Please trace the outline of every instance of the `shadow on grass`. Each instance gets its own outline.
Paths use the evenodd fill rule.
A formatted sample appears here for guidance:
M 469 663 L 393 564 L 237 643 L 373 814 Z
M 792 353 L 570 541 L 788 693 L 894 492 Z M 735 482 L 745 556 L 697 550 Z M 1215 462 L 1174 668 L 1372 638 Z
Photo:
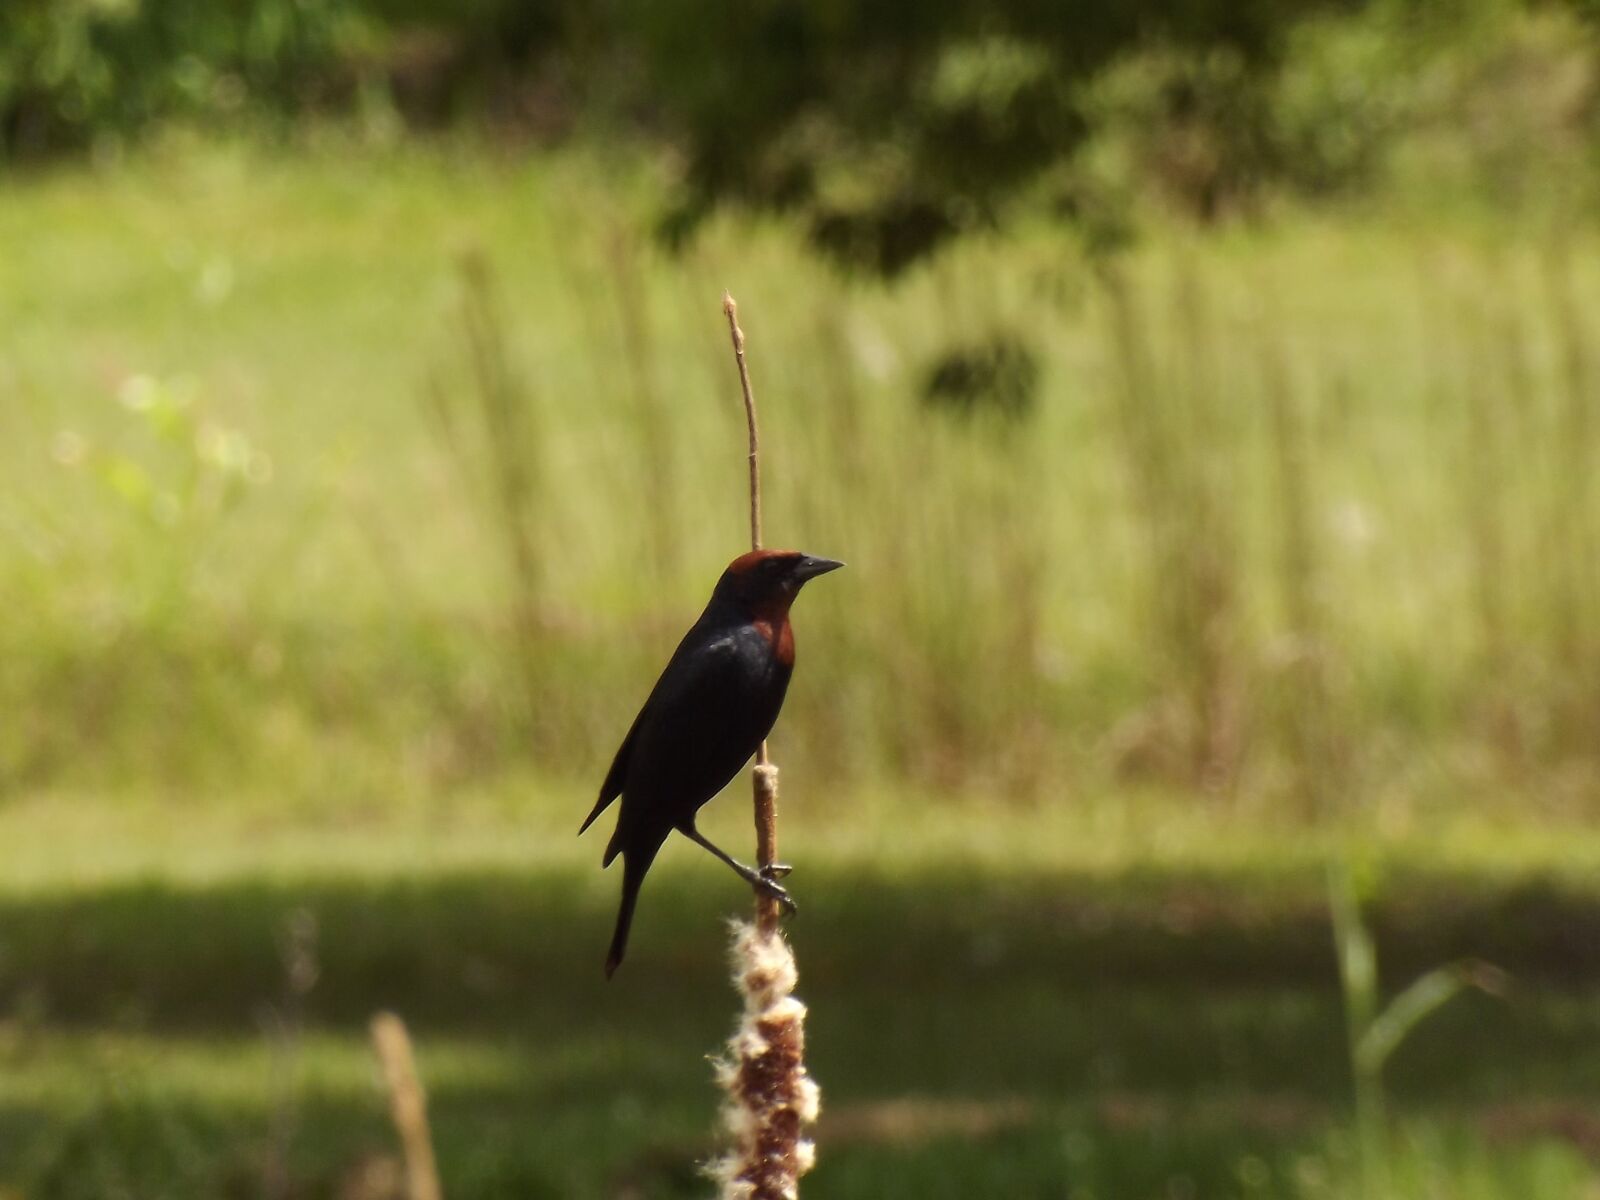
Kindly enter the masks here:
M 313 1088 L 303 1097 L 296 1141 L 298 1195 L 348 1196 L 348 1174 L 367 1155 L 386 1153 L 388 1133 L 362 1050 L 365 1020 L 377 1008 L 396 1008 L 411 1021 L 429 1075 L 430 1049 L 455 1044 L 481 1047 L 492 1071 L 454 1076 L 435 1058 L 431 1078 L 441 1157 L 456 1196 L 684 1196 L 704 1193 L 693 1164 L 706 1153 L 715 1100 L 704 1061 L 732 1024 L 722 917 L 745 900 L 736 884 L 706 870 L 665 871 L 651 878 L 631 956 L 613 983 L 599 972 L 613 911 L 615 878 L 572 868 L 531 875 L 486 870 L 377 881 L 236 880 L 202 887 L 167 882 L 12 898 L 0 902 L 0 999 L 13 1027 L 44 1030 L 42 1044 L 118 1030 L 149 1048 L 133 1085 L 116 1082 L 49 1104 L 22 1091 L 0 1104 L 0 1157 L 25 1164 L 26 1195 L 52 1197 L 142 1194 L 155 1180 L 172 1196 L 256 1194 L 269 1090 L 262 1060 L 232 1092 L 175 1083 L 183 1055 L 227 1039 L 260 1052 L 260 1007 L 282 994 L 281 928 L 298 909 L 315 914 L 320 975 L 306 1002 L 317 1037 L 343 1047 L 344 1091 Z M 791 926 L 810 1003 L 811 1060 L 836 1115 L 834 1148 L 807 1195 L 840 1197 L 1060 1196 L 1062 1179 L 1083 1179 L 1097 1195 L 1287 1193 L 1297 1147 L 1321 1134 L 1348 1094 L 1334 965 L 1317 881 L 1268 884 L 1199 875 L 1129 875 L 1114 879 L 924 872 L 901 881 L 815 872 L 798 881 L 803 913 Z M 1506 999 L 1469 995 L 1424 1026 L 1393 1061 L 1393 1089 L 1407 1112 L 1549 1097 L 1554 1103 L 1600 1099 L 1600 1007 L 1593 1003 L 1600 899 L 1538 881 L 1500 889 L 1456 877 L 1393 876 L 1375 914 L 1387 979 L 1472 954 L 1508 968 L 1516 982 Z M 954 1134 L 935 1123 L 906 1142 L 853 1118 L 897 1097 L 945 1098 L 999 1111 L 1020 1103 L 1023 1116 Z M 1249 1097 L 1267 1123 L 1228 1115 L 1195 1123 L 1227 1097 Z M 1157 1116 L 1107 1106 L 1107 1097 L 1153 1097 Z M 32 1069 L 96 1075 L 95 1057 Z
M 744 910 L 741 886 L 716 871 L 664 871 L 648 881 L 628 961 L 614 983 L 606 987 L 599 971 L 615 907 L 616 874 L 561 868 L 530 874 L 484 869 L 377 881 L 246 879 L 194 886 L 155 882 L 0 899 L 0 1001 L 41 1009 L 53 1020 L 101 1022 L 130 1019 L 173 1027 L 227 1026 L 282 989 L 277 939 L 289 914 L 306 909 L 319 926 L 317 1011 L 331 1022 L 362 1022 L 376 1006 L 400 1006 L 431 1023 L 455 1026 L 524 1022 L 530 1013 L 622 1012 L 637 1004 L 659 1009 L 664 998 L 721 1000 L 722 917 Z M 1332 989 L 1336 978 L 1326 911 L 1317 886 L 1191 875 L 1134 873 L 1112 878 L 930 871 L 900 880 L 810 872 L 798 882 L 803 914 L 790 925 L 811 993 L 918 994 L 935 1004 L 940 993 L 966 989 L 1088 991 L 1103 987 Z M 1535 879 L 1499 886 L 1459 877 L 1393 876 L 1373 915 L 1384 971 L 1395 982 L 1455 958 L 1482 957 L 1529 985 L 1580 991 L 1600 982 L 1600 895 Z
M 820 1062 L 837 1057 L 836 1078 L 893 1067 L 895 1081 L 909 1090 L 1058 1090 L 1061 1079 L 1111 1086 L 1174 1086 L 1225 1079 L 1263 1087 L 1340 1088 L 1344 1061 L 1330 935 L 1316 888 L 1252 888 L 1227 879 L 1141 875 L 1110 880 L 927 872 L 905 882 L 811 874 L 802 883 L 803 914 L 792 924 Z M 522 1036 L 597 1053 L 585 1070 L 635 1071 L 638 1058 L 607 1052 L 638 1040 L 709 1050 L 723 1033 L 733 1005 L 722 967 L 724 914 L 744 901 L 737 884 L 712 871 L 670 871 L 649 880 L 628 963 L 608 986 L 599 968 L 612 917 L 614 875 L 563 869 L 533 875 L 480 871 L 371 882 L 244 880 L 191 888 L 161 882 L 0 902 L 0 1004 L 53 1024 L 241 1034 L 284 988 L 277 943 L 286 916 L 303 908 L 316 916 L 319 977 L 307 1012 L 321 1028 L 360 1028 L 376 1008 L 396 1008 L 421 1030 Z M 1423 969 L 1471 955 L 1511 971 L 1514 991 L 1506 1001 L 1473 996 L 1441 1015 L 1405 1049 L 1394 1073 L 1401 1089 L 1490 1089 L 1516 1071 L 1542 1071 L 1577 1085 L 1596 1057 L 1598 1015 L 1581 1001 L 1600 976 L 1600 898 L 1535 882 L 1497 891 L 1469 880 L 1396 876 L 1375 914 L 1385 978 L 1398 986 Z M 1454 1052 L 1461 1036 L 1475 1043 L 1469 1058 Z

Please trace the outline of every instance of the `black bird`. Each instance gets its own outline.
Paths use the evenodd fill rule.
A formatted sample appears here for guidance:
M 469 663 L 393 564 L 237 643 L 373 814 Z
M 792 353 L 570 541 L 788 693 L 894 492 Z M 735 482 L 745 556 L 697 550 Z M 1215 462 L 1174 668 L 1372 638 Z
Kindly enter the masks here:
M 782 705 L 794 663 L 794 643 L 789 608 L 804 582 L 844 564 L 794 551 L 760 550 L 737 557 L 724 571 L 704 612 L 681 641 L 622 743 L 580 834 L 620 795 L 621 813 L 603 859 L 604 867 L 623 855 L 622 900 L 605 970 L 609 979 L 623 958 L 640 884 L 668 835 L 675 829 L 711 852 L 757 889 L 793 910 L 793 902 L 774 877 L 741 864 L 708 841 L 696 828 L 696 813 L 734 777 L 770 732 Z

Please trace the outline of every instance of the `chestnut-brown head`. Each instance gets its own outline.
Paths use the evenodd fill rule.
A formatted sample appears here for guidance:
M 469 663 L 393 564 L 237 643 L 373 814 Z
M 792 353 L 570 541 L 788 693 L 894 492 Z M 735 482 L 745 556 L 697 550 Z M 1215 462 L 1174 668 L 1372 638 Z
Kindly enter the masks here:
M 733 560 L 721 576 L 714 594 L 716 600 L 738 604 L 749 611 L 784 611 L 806 581 L 844 566 L 842 562 L 790 550 L 763 549 L 746 553 Z

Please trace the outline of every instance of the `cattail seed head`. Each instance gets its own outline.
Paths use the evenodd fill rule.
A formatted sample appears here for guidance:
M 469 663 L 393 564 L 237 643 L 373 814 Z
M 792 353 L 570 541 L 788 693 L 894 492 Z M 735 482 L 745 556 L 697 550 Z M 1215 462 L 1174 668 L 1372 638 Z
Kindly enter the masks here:
M 798 977 L 792 952 L 780 933 L 739 921 L 734 925 L 733 978 L 744 1000 L 744 1016 L 716 1069 L 716 1079 L 728 1097 L 722 1119 L 734 1146 L 730 1153 L 711 1166 L 711 1174 L 721 1182 L 721 1200 L 793 1200 L 798 1194 L 798 1179 L 815 1165 L 815 1146 L 802 1135 L 818 1117 L 821 1092 L 804 1067 L 804 1005 L 792 995 Z

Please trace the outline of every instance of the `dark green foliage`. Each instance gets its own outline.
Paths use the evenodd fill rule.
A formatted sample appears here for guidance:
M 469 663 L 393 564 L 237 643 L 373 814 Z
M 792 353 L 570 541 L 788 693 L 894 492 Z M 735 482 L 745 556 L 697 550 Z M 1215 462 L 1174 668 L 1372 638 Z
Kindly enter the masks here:
M 961 230 L 954 216 L 935 198 L 907 192 L 886 197 L 869 208 L 857 209 L 819 207 L 810 218 L 809 231 L 812 244 L 837 263 L 863 269 L 886 278 L 896 276 Z
M 1226 50 L 1246 73 L 1271 63 L 1292 26 L 1307 13 L 1334 7 L 1314 0 L 1285 4 L 1135 3 L 1117 5 L 945 2 L 911 7 L 884 4 L 817 6 L 795 2 L 733 7 L 713 15 L 697 0 L 655 6 L 655 19 L 641 31 L 687 157 L 682 202 L 673 226 L 675 233 L 721 202 L 802 213 L 816 247 L 844 265 L 891 277 L 961 232 L 998 224 L 1020 192 L 1075 151 L 1091 130 L 1081 101 L 1084 83 L 1124 54 L 1157 45 Z
M 1504 34 L 1529 13 L 1483 0 L 1424 6 L 1412 0 L 1130 0 L 1126 3 L 942 0 L 923 5 L 665 0 L 647 5 L 546 0 L 259 0 L 17 0 L 0 7 L 0 160 L 77 148 L 171 117 L 212 119 L 390 108 L 415 125 L 460 120 L 551 135 L 566 131 L 581 114 L 673 147 L 682 172 L 660 228 L 668 244 L 681 245 L 705 216 L 722 205 L 794 216 L 816 250 L 846 269 L 891 279 L 965 232 L 999 227 L 1032 205 L 1079 224 L 1097 249 L 1124 241 L 1131 195 L 1160 195 L 1185 212 L 1209 220 L 1252 207 L 1272 185 L 1320 197 L 1369 181 L 1398 132 L 1455 122 L 1470 140 L 1504 125 L 1503 144 L 1480 147 L 1506 179 L 1522 179 L 1526 142 L 1595 135 L 1596 117 L 1519 111 L 1519 71 L 1545 75 L 1560 42 L 1580 38 L 1588 2 L 1562 4 L 1529 69 Z M 1110 142 L 1130 176 L 1107 185 L 1081 151 Z M 1449 56 L 1467 42 L 1477 45 L 1464 69 Z M 1519 127 L 1541 119 L 1575 128 Z
M 954 349 L 941 356 L 927 372 L 922 391 L 924 401 L 930 408 L 964 418 L 990 416 L 1009 422 L 1025 419 L 1034 409 L 1040 372 L 1036 354 L 1015 336 L 1000 334 L 979 343 Z
M 245 107 L 289 114 L 350 104 L 365 84 L 378 84 L 415 116 L 462 106 L 493 109 L 490 98 L 552 77 L 564 79 L 569 99 L 636 116 L 680 141 L 687 162 L 676 230 L 724 201 L 803 214 L 816 246 L 842 263 L 891 276 L 961 231 L 997 222 L 1016 192 L 1077 147 L 1089 131 L 1079 95 L 1084 81 L 1131 50 L 1157 45 L 1225 50 L 1244 72 L 1271 60 L 1294 22 L 1339 0 L 1295 0 L 1290 4 L 1142 1 L 1114 6 L 1041 2 L 817 5 L 788 0 L 751 6 L 688 0 L 633 7 L 479 0 L 460 6 L 413 0 L 275 1 L 214 4 L 193 0 L 18 0 L 0 12 L 0 155 L 73 147 L 171 115 L 226 115 Z M 547 69 L 557 57 L 580 68 L 564 74 Z
M 356 48 L 362 23 L 351 6 L 300 0 L 215 3 L 202 0 L 13 0 L 0 8 L 0 154 L 14 156 L 85 144 L 97 134 L 131 130 L 156 117 L 196 112 L 229 112 L 249 104 L 302 109 L 322 101 L 336 65 Z
M 469 96 L 477 99 L 550 46 L 578 41 L 584 29 L 576 8 L 557 3 L 519 3 L 515 0 L 469 0 L 447 4 L 426 0 L 18 0 L 0 6 L 0 158 L 35 155 L 80 147 L 103 135 L 127 134 L 156 119 L 172 117 L 228 117 L 244 111 L 290 115 L 348 108 L 368 82 L 387 86 L 402 107 L 425 92 L 446 108 Z

